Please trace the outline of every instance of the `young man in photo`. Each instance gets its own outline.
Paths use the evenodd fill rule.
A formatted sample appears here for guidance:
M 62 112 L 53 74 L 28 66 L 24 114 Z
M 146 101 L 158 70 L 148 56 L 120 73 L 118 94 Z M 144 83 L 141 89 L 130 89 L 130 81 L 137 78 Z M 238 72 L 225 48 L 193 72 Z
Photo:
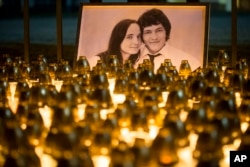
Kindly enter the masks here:
M 176 48 L 168 44 L 168 40 L 170 39 L 171 25 L 171 24 L 167 16 L 159 9 L 154 8 L 144 12 L 138 19 L 138 23 L 140 26 L 142 34 L 142 41 L 144 42 L 144 46 L 142 47 L 140 57 L 136 64 L 136 68 L 141 63 L 142 63 L 144 59 L 150 59 L 154 66 L 154 72 L 158 71 L 157 70 L 164 61 L 166 59 L 170 59 L 172 63 L 172 65 L 176 67 L 178 71 L 182 60 L 188 60 L 189 63 L 192 71 L 201 66 L 201 64 L 196 58 L 191 55 L 188 54 L 183 51 Z

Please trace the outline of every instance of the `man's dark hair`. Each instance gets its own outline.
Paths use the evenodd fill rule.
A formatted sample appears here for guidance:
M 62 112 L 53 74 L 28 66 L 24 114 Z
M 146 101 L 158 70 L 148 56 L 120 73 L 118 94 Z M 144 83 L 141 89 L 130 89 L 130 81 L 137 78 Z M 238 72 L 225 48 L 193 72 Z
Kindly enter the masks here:
M 145 12 L 139 17 L 138 22 L 138 23 L 140 26 L 142 34 L 143 34 L 143 30 L 144 28 L 149 26 L 154 25 L 162 24 L 166 32 L 166 42 L 169 38 L 171 29 L 171 24 L 167 16 L 159 9 L 154 8 Z

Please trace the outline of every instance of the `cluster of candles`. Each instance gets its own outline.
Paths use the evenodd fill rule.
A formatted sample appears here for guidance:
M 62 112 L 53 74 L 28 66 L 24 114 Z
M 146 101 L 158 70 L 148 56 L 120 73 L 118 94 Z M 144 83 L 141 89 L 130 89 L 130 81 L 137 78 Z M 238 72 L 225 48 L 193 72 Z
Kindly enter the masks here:
M 36 61 L 29 64 L 17 57 L 13 60 L 7 55 L 3 55 L 0 70 L 0 166 L 39 166 L 109 167 L 155 167 L 171 165 L 177 167 L 186 165 L 191 166 L 229 166 L 229 151 L 249 149 L 250 129 L 249 125 L 250 117 L 250 81 L 248 75 L 248 65 L 245 59 L 239 60 L 234 68 L 230 66 L 228 56 L 225 51 L 220 51 L 217 59 L 209 63 L 206 68 L 201 68 L 191 71 L 188 60 L 183 60 L 179 69 L 172 65 L 170 59 L 166 59 L 156 73 L 153 72 L 152 65 L 149 60 L 145 60 L 136 70 L 129 60 L 121 67 L 115 55 L 111 55 L 108 64 L 104 64 L 100 59 L 91 70 L 86 56 L 81 56 L 73 69 L 68 62 L 63 60 L 57 63 L 48 63 L 44 55 L 39 55 Z

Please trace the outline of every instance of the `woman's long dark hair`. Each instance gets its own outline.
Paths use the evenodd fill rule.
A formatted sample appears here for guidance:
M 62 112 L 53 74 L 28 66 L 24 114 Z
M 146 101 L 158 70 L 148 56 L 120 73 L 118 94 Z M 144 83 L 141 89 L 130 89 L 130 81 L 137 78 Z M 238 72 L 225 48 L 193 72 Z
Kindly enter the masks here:
M 121 44 L 124 39 L 128 29 L 131 24 L 136 23 L 137 25 L 137 21 L 136 20 L 128 19 L 124 19 L 117 23 L 115 27 L 114 27 L 112 31 L 110 40 L 109 41 L 107 52 L 106 51 L 107 55 L 104 57 L 103 58 L 104 62 L 108 63 L 108 59 L 109 55 L 116 55 L 121 65 L 124 63 L 123 60 L 120 47 Z M 133 65 L 134 64 L 138 57 L 139 52 L 138 54 L 132 55 L 129 57 L 129 61 L 130 59 Z

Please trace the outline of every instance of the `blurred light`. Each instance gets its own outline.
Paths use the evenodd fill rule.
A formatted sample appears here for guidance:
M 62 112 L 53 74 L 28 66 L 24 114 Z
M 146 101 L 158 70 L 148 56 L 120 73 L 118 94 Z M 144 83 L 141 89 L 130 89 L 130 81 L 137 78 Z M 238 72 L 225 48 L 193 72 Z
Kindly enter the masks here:
M 84 119 L 85 112 L 86 104 L 80 104 L 76 106 L 78 107 L 77 108 L 78 110 L 76 122 L 77 122 Z
M 44 124 L 44 126 L 48 129 L 50 129 L 52 122 L 52 111 L 50 107 L 46 105 L 46 106 L 39 108 L 39 113 L 41 114 Z
M 164 107 L 167 101 L 167 100 L 169 93 L 168 91 L 162 91 L 162 101 L 163 102 L 159 103 L 159 107 Z
M 12 100 L 14 100 L 14 97 L 17 85 L 17 82 L 9 82 L 10 87 L 11 99 Z
M 38 78 L 37 80 L 29 80 L 27 81 L 30 88 L 35 84 L 39 82 Z
M 248 128 L 249 124 L 248 122 L 242 122 L 241 125 L 241 129 L 242 133 L 245 133 Z
M 150 126 L 149 127 L 149 138 L 153 141 L 157 135 L 159 131 L 160 128 L 157 126 L 152 125 Z
M 43 148 L 41 147 L 36 147 L 35 150 L 36 153 L 39 157 L 41 161 L 41 167 L 49 166 L 50 167 L 56 167 L 57 165 L 56 159 L 55 161 L 50 155 L 48 155 L 43 153 Z
M 106 120 L 108 115 L 114 113 L 114 110 L 112 109 L 101 109 L 100 114 L 102 120 Z
M 241 141 L 240 139 L 236 139 L 233 143 L 234 144 L 231 144 L 223 146 L 223 150 L 224 158 L 221 162 L 220 165 L 223 166 L 229 166 L 230 164 L 230 151 L 234 150 L 238 150 L 236 149 L 240 147 L 239 146 L 241 142 Z
M 53 80 L 52 83 L 56 88 L 56 89 L 59 93 L 63 84 L 63 81 L 61 80 Z
M 197 161 L 194 159 L 193 159 L 192 155 L 192 151 L 190 147 L 187 147 L 179 149 L 178 154 L 179 158 L 180 156 L 180 161 L 175 167 L 191 166 L 195 166 L 197 165 Z
M 108 79 L 109 85 L 109 89 L 111 93 L 112 95 L 114 90 L 115 84 L 115 78 L 110 78 Z
M 144 139 L 147 145 L 150 145 L 155 137 L 157 132 L 158 132 L 158 129 L 156 128 L 151 127 L 151 133 L 144 132 L 143 130 L 133 131 L 131 131 L 127 128 L 121 128 L 120 133 L 121 131 L 121 136 L 120 136 L 122 141 L 125 141 L 128 145 L 132 147 L 134 145 L 135 139 Z
M 101 155 L 99 156 L 94 156 L 92 157 L 93 161 L 95 167 L 109 167 L 110 161 L 110 157 L 109 156 Z
M 113 94 L 113 101 L 115 105 L 123 103 L 126 99 L 126 98 L 125 94 Z
M 235 96 L 236 104 L 237 108 L 240 106 L 242 101 L 241 94 L 240 92 L 235 92 Z

